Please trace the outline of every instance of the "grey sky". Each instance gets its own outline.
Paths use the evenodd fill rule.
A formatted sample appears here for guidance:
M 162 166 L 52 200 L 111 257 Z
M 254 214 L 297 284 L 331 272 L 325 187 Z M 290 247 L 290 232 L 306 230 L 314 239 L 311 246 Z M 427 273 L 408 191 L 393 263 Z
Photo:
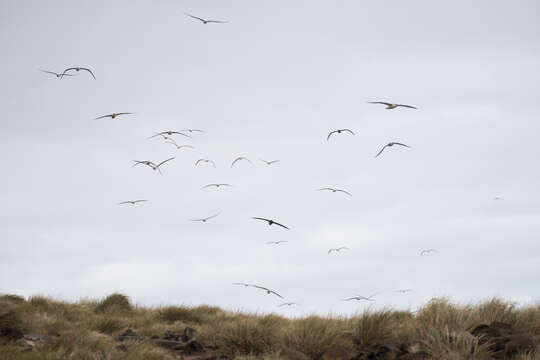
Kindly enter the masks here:
M 123 291 L 141 305 L 210 303 L 230 309 L 298 314 L 354 313 L 365 304 L 339 301 L 344 297 L 402 288 L 415 289 L 406 295 L 386 291 L 378 296 L 376 306 L 415 307 L 434 296 L 447 295 L 460 302 L 498 295 L 524 303 L 540 298 L 540 202 L 538 156 L 540 76 L 540 5 L 535 1 L 58 1 L 5 1 L 0 1 L 0 57 L 2 64 L 0 143 L 4 171 L 0 183 L 3 193 L 0 214 L 0 292 L 49 295 L 72 300 Z M 159 139 L 146 140 L 154 131 L 201 128 L 207 133 L 176 141 L 197 147 L 179 152 Z M 303 305 L 297 308 L 276 308 L 279 300 L 254 289 L 232 286 L 233 281 L 262 284 Z M 37 69 L 58 71 L 76 65 L 92 67 L 97 80 L 84 73 L 60 80 Z M 143 166 L 131 167 L 133 159 L 160 161 L 172 156 L 177 158 L 162 167 L 163 177 Z M 365 102 L 381 100 L 415 105 L 420 108 L 388 110 Z M 252 219 L 252 215 L 273 218 L 292 228 L 289 232 Z M 375 160 L 374 155 L 389 141 L 405 142 L 411 149 L 392 147 Z M 204 25 L 183 13 L 231 22 Z M 347 189 L 353 196 L 314 191 L 326 186 Z M 329 130 L 351 128 L 357 136 L 337 135 L 326 141 Z M 91 120 L 97 116 L 124 111 L 137 113 L 114 119 Z M 218 168 L 193 166 L 201 156 L 215 160 Z M 120 201 L 138 198 L 151 200 L 133 207 L 116 205 Z M 210 182 L 229 182 L 234 188 L 200 189 Z M 188 220 L 221 212 L 220 216 L 204 224 Z M 238 156 L 250 157 L 257 167 L 244 163 L 230 164 Z M 352 250 L 327 255 L 327 249 L 341 245 Z M 420 249 L 435 248 L 440 252 L 419 258 Z M 259 158 L 282 161 L 268 168 Z M 273 240 L 289 240 L 281 245 L 266 245 Z

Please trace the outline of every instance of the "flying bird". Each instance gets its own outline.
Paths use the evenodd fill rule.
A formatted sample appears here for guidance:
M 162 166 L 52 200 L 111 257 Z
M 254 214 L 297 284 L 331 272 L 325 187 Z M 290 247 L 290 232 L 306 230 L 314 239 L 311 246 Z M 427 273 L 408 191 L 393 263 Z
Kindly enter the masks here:
M 287 306 L 298 305 L 297 303 L 291 302 L 288 302 L 284 303 L 277 305 L 279 307 Z
M 214 23 L 228 23 L 228 21 L 209 20 L 207 20 L 196 16 L 190 15 L 192 14 L 184 13 L 188 16 L 195 19 L 200 20 L 203 24 Z
M 377 153 L 378 154 L 374 157 L 378 157 L 387 147 L 391 147 L 395 145 L 398 145 L 410 148 L 411 147 L 407 145 L 402 143 L 395 142 L 391 142 L 387 144 Z
M 175 157 L 173 157 L 163 161 L 158 164 L 155 163 L 150 161 L 145 160 L 143 161 L 134 160 L 135 164 L 134 163 L 133 167 L 137 165 L 142 164 L 150 167 L 154 170 L 156 170 L 161 173 L 160 166 L 169 161 L 175 159 Z
M 254 219 L 265 221 L 266 221 L 270 226 L 274 224 L 284 228 L 290 230 L 290 229 L 282 224 L 279 223 L 273 220 L 259 217 L 251 217 Z
M 179 131 L 181 131 L 181 132 L 185 131 L 191 133 L 198 132 L 202 133 L 205 131 L 198 129 L 183 129 Z
M 394 291 L 394 292 L 405 293 L 410 292 L 413 290 L 411 289 L 399 289 Z
M 341 134 L 343 132 L 347 132 L 353 135 L 355 135 L 353 131 L 349 129 L 339 129 L 330 132 L 327 137 L 327 142 L 331 136 L 336 133 Z
M 286 242 L 289 242 L 286 240 L 281 240 L 277 241 L 270 241 L 266 243 L 268 244 L 278 244 Z
M 221 214 L 220 213 L 220 212 L 217 213 L 211 216 L 205 218 L 195 219 L 191 219 L 191 221 L 195 221 L 206 222 L 211 219 L 216 217 Z
M 267 292 L 267 294 L 274 294 L 279 297 L 282 298 L 284 297 L 282 296 L 276 292 L 265 287 L 260 286 L 258 285 L 243 283 L 233 283 L 233 285 L 241 285 L 247 287 L 254 287 L 260 289 L 261 289 Z
M 381 104 L 386 105 L 386 109 L 394 109 L 398 107 L 404 107 L 408 108 L 417 109 L 416 107 L 408 105 L 401 104 L 397 104 L 385 102 L 369 102 L 367 103 L 376 104 Z
M 427 254 L 434 252 L 438 252 L 437 251 L 436 249 L 424 249 L 426 250 L 423 250 L 420 252 L 420 256 L 424 256 L 422 255 Z
M 209 163 L 213 165 L 213 167 L 216 167 L 215 162 L 211 160 L 207 159 L 198 159 L 195 164 L 196 167 L 199 163 Z
M 352 297 L 344 299 L 341 300 L 345 301 L 356 300 L 374 301 L 376 301 L 372 298 L 376 295 L 380 293 L 378 292 L 367 297 L 359 295 Z
M 62 74 L 51 71 L 50 71 L 39 69 L 41 71 L 45 73 L 53 74 L 54 75 L 58 78 L 61 78 L 63 75 Z M 66 74 L 63 76 L 76 76 L 76 74 Z
M 333 193 L 340 192 L 344 193 L 350 196 L 352 196 L 352 194 L 346 191 L 341 189 L 330 188 L 326 187 L 328 188 L 322 188 L 318 189 L 318 191 L 322 191 L 325 190 L 333 192 Z
M 338 252 L 342 250 L 351 250 L 348 248 L 343 246 L 343 247 L 336 248 L 332 248 L 328 250 L 328 254 L 330 254 L 332 252 Z
M 274 160 L 268 161 L 261 159 L 260 160 L 265 163 L 269 166 L 280 161 L 281 160 Z
M 161 136 L 166 140 L 170 140 L 170 138 L 167 138 L 166 135 L 172 136 L 172 135 L 176 134 L 191 138 L 192 137 L 188 135 L 178 131 L 174 131 L 170 130 L 169 131 L 165 131 L 157 133 L 153 133 L 155 134 L 147 138 L 148 139 L 155 138 L 153 137 Z
M 101 116 L 94 119 L 95 120 L 102 119 L 108 117 L 112 118 L 113 119 L 117 117 L 117 116 L 129 114 L 134 114 L 130 112 L 122 112 L 120 113 L 114 113 L 106 115 Z
M 68 68 L 61 74 L 60 78 L 67 75 L 66 73 L 69 71 L 74 70 L 78 72 L 82 70 L 86 71 L 90 73 L 95 80 L 96 78 L 91 69 L 82 67 L 70 67 L 72 68 Z
M 173 145 L 179 150 L 181 150 L 183 148 L 187 148 L 194 149 L 194 146 L 188 145 L 178 145 L 173 139 L 170 139 L 165 141 L 165 142 Z
M 117 205 L 128 204 L 134 205 L 141 202 L 145 202 L 149 200 L 139 199 L 141 200 L 130 200 L 121 202 Z
M 249 158 L 244 157 L 240 156 L 242 157 L 238 157 L 232 162 L 230 167 L 232 168 L 236 162 L 243 160 L 248 162 L 252 165 L 254 165 L 251 160 L 247 159 Z
M 233 185 L 225 183 L 211 183 L 213 184 L 208 184 L 202 187 L 204 190 L 204 188 L 215 187 L 217 188 L 222 187 L 232 187 Z

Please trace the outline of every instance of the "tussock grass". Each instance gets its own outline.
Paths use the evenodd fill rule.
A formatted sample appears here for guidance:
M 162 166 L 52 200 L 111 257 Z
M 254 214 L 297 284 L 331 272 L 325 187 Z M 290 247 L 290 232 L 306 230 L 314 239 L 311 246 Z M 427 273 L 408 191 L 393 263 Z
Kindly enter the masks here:
M 350 359 L 360 354 L 367 359 L 370 352 L 384 347 L 396 352 L 405 347 L 411 352 L 421 352 L 433 359 L 488 359 L 492 357 L 486 344 L 480 345 L 477 338 L 469 333 L 478 325 L 501 321 L 540 339 L 540 305 L 521 307 L 496 297 L 478 304 L 454 304 L 445 298 L 433 299 L 415 313 L 390 309 L 370 310 L 348 317 L 318 316 L 290 319 L 274 314 L 250 314 L 226 311 L 207 305 L 193 307 L 183 306 L 169 306 L 154 308 L 134 307 L 126 295 L 113 294 L 99 301 L 86 299 L 76 303 L 68 303 L 41 296 L 36 296 L 25 299 L 16 295 L 0 295 L 0 359 L 8 359 L 52 359 L 114 360 L 121 359 L 174 359 L 176 355 L 159 347 L 150 337 L 162 336 L 167 332 L 182 334 L 186 326 L 196 329 L 196 340 L 211 354 L 220 354 L 232 359 L 268 360 L 281 359 L 297 360 L 306 359 L 321 360 Z M 35 333 L 48 336 L 47 342 L 26 353 L 10 336 L 2 336 L 2 331 L 6 334 Z M 128 328 L 137 334 L 138 340 L 121 343 L 114 339 Z M 540 354 L 522 353 L 514 358 L 521 360 L 540 359 Z
M 133 309 L 133 307 L 129 300 L 128 296 L 119 293 L 115 293 L 108 296 L 97 304 L 95 308 L 95 313 L 103 313 L 107 312 L 110 313 L 121 312 L 119 313 L 126 312 L 131 312 Z

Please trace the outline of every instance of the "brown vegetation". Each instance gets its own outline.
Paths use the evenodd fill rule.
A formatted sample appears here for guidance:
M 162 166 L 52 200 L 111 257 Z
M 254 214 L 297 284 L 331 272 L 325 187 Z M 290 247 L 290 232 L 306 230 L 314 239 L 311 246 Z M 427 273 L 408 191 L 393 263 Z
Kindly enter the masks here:
M 260 359 L 319 360 L 342 359 L 513 359 L 524 360 L 540 359 L 540 353 L 536 355 L 540 337 L 540 305 L 521 308 L 497 298 L 476 305 L 455 305 L 444 299 L 434 299 L 415 313 L 386 309 L 363 312 L 354 316 L 341 318 L 313 316 L 305 318 L 290 319 L 273 314 L 263 315 L 236 313 L 205 305 L 195 307 L 171 306 L 156 308 L 145 308 L 132 305 L 128 297 L 121 294 L 113 294 L 100 301 L 83 301 L 73 304 L 38 296 L 28 298 L 12 295 L 0 295 L 0 357 L 5 360 L 20 359 L 30 360 L 76 359 L 91 360 L 143 359 L 147 360 L 162 359 Z

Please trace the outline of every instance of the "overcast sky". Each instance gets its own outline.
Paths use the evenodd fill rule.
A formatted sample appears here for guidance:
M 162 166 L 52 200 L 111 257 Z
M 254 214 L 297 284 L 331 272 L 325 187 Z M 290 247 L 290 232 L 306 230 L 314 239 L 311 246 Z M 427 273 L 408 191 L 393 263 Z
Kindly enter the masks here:
M 540 6 L 537 1 L 256 1 L 252 0 L 132 1 L 1 1 L 0 6 L 0 58 L 2 63 L 0 136 L 2 205 L 0 209 L 0 293 L 47 295 L 66 300 L 101 297 L 119 290 L 141 305 L 210 304 L 230 309 L 298 315 L 313 313 L 353 314 L 368 305 L 362 302 L 343 302 L 341 298 L 383 291 L 372 305 L 414 309 L 435 296 L 448 296 L 461 303 L 497 296 L 528 304 L 540 298 L 540 192 L 539 188 Z M 159 138 L 148 139 L 154 132 L 187 128 L 205 129 L 191 139 L 176 135 L 177 143 L 196 147 L 179 151 Z M 253 288 L 233 286 L 234 281 L 265 285 L 301 306 L 278 309 L 280 299 Z M 90 66 L 98 80 L 83 72 L 61 80 L 38 69 L 60 72 L 71 66 Z M 162 166 L 163 177 L 146 166 L 131 167 L 134 159 L 158 162 L 172 156 L 177 158 Z M 418 106 L 418 110 L 403 108 L 388 110 L 367 101 L 387 101 Z M 256 220 L 252 216 L 272 218 L 292 228 L 288 231 Z M 376 159 L 374 155 L 389 141 L 406 142 L 411 148 L 393 146 Z M 231 22 L 205 25 L 183 13 Z M 336 134 L 326 141 L 328 131 L 349 127 L 356 135 Z M 112 119 L 92 120 L 115 111 L 136 113 Z M 354 196 L 315 190 L 327 186 L 345 189 Z M 211 182 L 232 183 L 232 188 L 200 189 Z M 217 166 L 194 165 L 198 158 L 212 158 Z M 149 199 L 135 206 L 118 205 L 122 200 Z M 247 156 L 256 166 L 242 161 L 229 168 L 236 156 Z M 222 213 L 205 224 L 189 220 Z M 327 255 L 328 249 L 342 246 L 351 249 Z M 439 251 L 420 257 L 418 252 L 429 247 Z M 269 167 L 258 159 L 282 161 Z M 392 291 L 404 288 L 414 289 L 405 295 Z M 276 246 L 267 241 L 288 240 Z

